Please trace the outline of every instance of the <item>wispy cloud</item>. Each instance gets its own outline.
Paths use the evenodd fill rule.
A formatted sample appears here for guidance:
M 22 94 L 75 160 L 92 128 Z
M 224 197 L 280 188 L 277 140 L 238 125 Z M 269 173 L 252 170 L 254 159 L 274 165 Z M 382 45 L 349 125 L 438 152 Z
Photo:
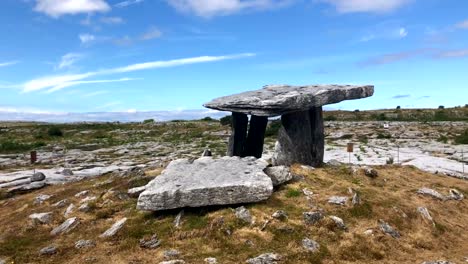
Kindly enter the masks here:
M 462 21 L 456 24 L 455 27 L 459 29 L 468 29 L 468 19 L 463 21 Z
M 361 42 L 365 42 L 382 39 L 385 40 L 395 40 L 402 39 L 408 36 L 409 33 L 407 28 L 394 21 L 386 21 L 372 26 L 365 30 L 365 35 L 358 40 Z
M 210 17 L 228 15 L 243 11 L 256 10 L 263 10 L 283 7 L 289 5 L 295 1 L 293 0 L 227 0 L 223 1 L 215 0 L 166 0 L 169 4 L 181 12 L 188 13 L 192 13 L 198 16 L 205 17 Z
M 105 0 L 48 0 L 37 0 L 36 5 L 34 9 L 35 11 L 43 13 L 54 18 L 57 18 L 63 15 L 86 13 L 106 12 L 110 10 L 110 7 Z
M 149 40 L 161 37 L 162 36 L 162 32 L 157 28 L 153 26 L 150 29 L 142 35 L 140 39 L 143 40 Z
M 108 80 L 86 80 L 99 75 L 107 75 L 125 73 L 150 69 L 174 67 L 178 66 L 202 63 L 221 61 L 226 60 L 237 59 L 255 56 L 255 53 L 243 53 L 241 54 L 219 56 L 203 56 L 171 60 L 161 61 L 156 61 L 133 64 L 127 66 L 101 70 L 78 74 L 57 75 L 53 76 L 47 76 L 31 80 L 21 85 L 23 92 L 32 92 L 46 89 L 50 92 L 60 90 L 67 87 L 85 84 L 111 82 L 120 82 L 134 80 L 136 79 L 127 78 Z
M 5 67 L 14 65 L 19 63 L 19 61 L 8 61 L 6 62 L 0 62 L 0 67 Z
M 452 50 L 442 51 L 438 52 L 435 56 L 435 58 L 455 58 L 468 57 L 468 49 L 459 49 L 457 50 Z
M 362 61 L 358 63 L 360 66 L 367 66 L 382 65 L 396 62 L 415 57 L 422 54 L 426 52 L 428 50 L 419 49 L 417 50 L 407 51 L 403 52 L 393 53 L 386 54 L 370 58 L 366 60 Z
M 63 69 L 72 67 L 75 63 L 83 57 L 83 55 L 82 54 L 74 53 L 68 53 L 64 55 L 63 55 L 60 62 L 58 64 L 56 68 L 59 69 Z
M 86 34 L 81 34 L 78 36 L 82 44 L 85 45 L 89 44 L 97 39 L 96 38 L 95 36 L 91 34 L 85 33 Z
M 121 8 L 136 4 L 143 2 L 145 0 L 126 0 L 128 1 L 123 1 L 116 4 L 114 5 L 117 7 Z
M 110 92 L 105 90 L 104 90 L 101 90 L 97 91 L 89 93 L 83 95 L 82 97 L 87 98 L 96 96 L 100 95 L 107 94 Z
M 119 17 L 102 17 L 101 20 L 101 22 L 105 24 L 112 25 L 124 24 L 125 22 L 123 18 Z
M 406 95 L 396 95 L 391 98 L 393 99 L 400 99 L 412 97 L 408 94 L 404 94 Z
M 334 6 L 338 13 L 385 13 L 394 11 L 412 2 L 414 0 L 320 0 L 321 2 L 325 2 Z

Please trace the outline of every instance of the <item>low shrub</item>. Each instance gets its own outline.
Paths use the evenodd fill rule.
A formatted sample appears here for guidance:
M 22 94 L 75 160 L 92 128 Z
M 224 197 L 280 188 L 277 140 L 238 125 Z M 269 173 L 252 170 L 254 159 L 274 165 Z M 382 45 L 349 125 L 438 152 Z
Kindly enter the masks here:
M 55 126 L 49 128 L 47 133 L 48 133 L 49 136 L 54 137 L 61 137 L 63 136 L 63 132 L 59 127 Z

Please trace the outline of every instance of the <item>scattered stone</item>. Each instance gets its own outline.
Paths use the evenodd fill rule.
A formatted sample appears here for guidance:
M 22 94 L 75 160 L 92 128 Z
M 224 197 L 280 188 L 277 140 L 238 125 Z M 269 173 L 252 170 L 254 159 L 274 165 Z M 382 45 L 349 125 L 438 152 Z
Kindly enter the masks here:
M 287 182 L 293 179 L 293 177 L 288 166 L 275 166 L 273 167 L 268 167 L 265 169 L 265 173 L 271 178 L 273 185 L 274 186 L 278 186 Z
M 75 248 L 80 249 L 87 248 L 91 248 L 96 246 L 96 243 L 94 241 L 90 240 L 80 240 L 75 243 Z
M 78 209 L 79 211 L 84 212 L 88 212 L 92 209 L 91 208 L 88 203 L 85 203 L 81 205 L 80 206 Z
M 450 195 L 446 198 L 453 200 L 457 200 L 460 201 L 464 199 L 464 195 L 462 193 L 455 189 L 450 189 L 449 194 Z
M 127 220 L 127 218 L 123 218 L 116 222 L 112 227 L 107 230 L 102 234 L 98 237 L 104 238 L 111 237 L 115 235 L 124 225 Z
M 319 250 L 320 246 L 317 242 L 308 238 L 304 238 L 302 241 L 302 246 L 308 251 L 313 252 L 317 252 Z
M 348 197 L 338 196 L 331 196 L 330 198 L 329 196 L 328 203 L 339 205 L 345 205 L 348 199 Z
M 260 230 L 263 231 L 265 230 L 267 226 L 270 222 L 270 219 L 267 219 L 262 226 Z
M 41 172 L 37 172 L 33 174 L 30 179 L 32 183 L 33 182 L 40 182 L 45 180 L 46 178 L 46 176 Z
M 321 220 L 324 217 L 322 213 L 318 211 L 314 211 L 316 212 L 304 212 L 303 215 L 304 220 L 306 224 L 314 224 Z
M 435 261 L 425 261 L 420 264 L 455 264 L 455 263 L 447 261 L 442 260 L 439 260 Z
M 72 170 L 70 169 L 66 169 L 62 170 L 61 174 L 65 176 L 73 176 L 74 174 Z
M 61 208 L 65 207 L 68 202 L 68 200 L 66 199 L 62 199 L 64 200 L 61 200 L 52 205 L 54 207 Z
M 141 168 L 137 167 L 133 167 L 127 170 L 122 171 L 119 175 L 121 177 L 131 177 L 129 176 L 136 177 L 142 177 L 146 175 L 144 170 Z
M 79 221 L 77 217 L 72 217 L 74 218 L 70 218 L 65 221 L 59 226 L 55 228 L 51 231 L 51 235 L 57 235 L 70 232 L 72 230 L 79 224 Z
M 181 159 L 173 161 L 166 168 L 161 175 L 157 177 L 148 184 L 146 190 L 140 194 L 137 205 L 137 209 L 154 211 L 187 207 L 197 207 L 211 205 L 236 204 L 262 201 L 267 199 L 271 196 L 273 189 L 273 185 L 271 180 L 263 171 L 267 165 L 266 161 L 258 160 L 252 157 L 241 158 L 237 157 L 225 157 L 218 159 L 214 159 L 211 157 L 204 157 L 191 162 L 187 159 Z
M 74 204 L 70 204 L 67 208 L 64 213 L 64 216 L 67 217 L 72 213 L 75 207 Z
M 314 194 L 314 193 L 306 188 L 303 188 L 302 191 L 305 196 L 309 198 Z
M 0 259 L 0 264 L 6 264 L 6 260 L 2 259 Z
M 80 204 L 87 203 L 93 201 L 94 201 L 98 198 L 95 196 L 88 196 L 84 198 L 80 201 Z
M 253 223 L 253 219 L 250 213 L 250 211 L 243 206 L 242 206 L 235 209 L 235 213 L 236 217 L 246 223 L 251 224 Z
M 425 207 L 418 207 L 417 210 L 425 220 L 429 221 L 430 223 L 434 224 L 433 218 L 431 216 L 427 208 Z
M 369 229 L 365 231 L 364 230 L 363 234 L 368 236 L 373 235 L 374 231 L 371 229 Z
M 375 178 L 379 175 L 378 174 L 377 170 L 374 169 L 369 167 L 364 167 L 364 174 L 369 177 L 374 178 Z
M 352 198 L 352 203 L 353 205 L 357 205 L 361 204 L 361 199 L 360 195 L 356 192 L 355 192 Z
M 207 157 L 212 156 L 212 153 L 210 149 L 205 149 L 202 154 L 201 156 L 203 157 Z
M 279 210 L 272 214 L 272 216 L 273 218 L 281 220 L 285 220 L 289 217 L 288 216 L 286 212 L 282 210 Z
M 281 260 L 281 256 L 277 254 L 273 253 L 266 253 L 254 258 L 252 258 L 247 260 L 246 263 L 251 264 L 276 264 L 278 263 L 276 262 Z
M 80 192 L 76 194 L 75 193 L 75 197 L 76 197 L 78 198 L 87 196 L 89 194 L 89 190 L 85 190 Z
M 161 264 L 183 264 L 187 263 L 183 260 L 171 260 L 169 261 L 165 261 L 158 263 Z
M 142 192 L 146 190 L 146 186 L 139 186 L 141 187 L 137 187 L 129 189 L 128 192 L 127 192 L 130 197 L 137 198 Z
M 184 210 L 181 210 L 177 215 L 174 220 L 174 227 L 178 228 L 179 227 L 180 227 L 181 222 L 181 218 L 182 218 L 184 214 Z
M 205 263 L 212 264 L 216 264 L 218 263 L 216 258 L 210 257 L 209 258 L 205 258 L 204 261 Z
M 423 187 L 424 188 L 420 188 L 417 192 L 419 194 L 430 196 L 437 199 L 441 200 L 445 200 L 445 197 L 441 194 L 438 192 L 434 190 L 429 188 Z
M 33 204 L 41 204 L 52 197 L 51 195 L 41 194 L 36 197 L 35 198 Z
M 180 255 L 180 252 L 174 249 L 169 249 L 171 250 L 166 250 L 163 252 L 164 258 L 169 259 L 177 257 Z
M 29 215 L 29 218 L 32 219 L 33 222 L 39 224 L 48 224 L 51 222 L 52 218 L 52 212 L 48 212 L 46 213 L 36 213 Z
M 343 219 L 340 218 L 336 216 L 331 216 L 329 217 L 333 220 L 337 227 L 343 230 L 347 230 L 347 226 L 344 223 Z
M 328 161 L 327 164 L 328 165 L 334 167 L 339 167 L 344 163 L 342 163 L 335 159 L 332 159 Z
M 314 170 L 315 170 L 315 168 L 311 166 L 307 165 L 301 165 L 301 167 L 300 165 L 301 169 L 309 171 Z
M 398 231 L 393 228 L 387 223 L 381 219 L 380 218 L 379 223 L 380 229 L 385 233 L 393 237 L 394 238 L 400 238 L 400 235 Z
M 54 246 L 50 246 L 43 248 L 39 251 L 40 255 L 53 255 L 57 253 L 57 248 Z
M 160 246 L 161 242 L 158 238 L 157 235 L 152 235 L 150 239 L 143 239 L 145 238 L 140 239 L 139 244 L 141 248 L 150 249 L 154 249 Z

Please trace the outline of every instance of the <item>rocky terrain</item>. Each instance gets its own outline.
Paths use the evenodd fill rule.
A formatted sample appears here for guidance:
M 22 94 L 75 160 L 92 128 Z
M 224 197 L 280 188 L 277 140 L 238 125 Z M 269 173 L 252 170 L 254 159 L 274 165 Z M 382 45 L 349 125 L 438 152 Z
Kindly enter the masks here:
M 465 197 L 468 193 L 468 175 L 462 171 L 467 159 L 467 145 L 456 145 L 456 139 L 468 129 L 467 122 L 347 122 L 333 121 L 325 123 L 326 142 L 325 161 L 329 163 L 323 168 L 295 165 L 286 169 L 264 168 L 270 186 L 261 178 L 263 189 L 250 193 L 239 187 L 241 203 L 254 202 L 249 204 L 213 203 L 210 195 L 223 198 L 223 193 L 216 190 L 206 192 L 208 203 L 219 205 L 202 207 L 196 193 L 187 192 L 187 200 L 175 197 L 173 209 L 154 212 L 142 211 L 151 199 L 159 199 L 157 188 L 163 188 L 160 182 L 170 170 L 163 171 L 171 161 L 198 159 L 207 148 L 215 160 L 224 156 L 230 129 L 216 121 L 207 119 L 203 121 L 129 124 L 65 124 L 61 125 L 4 123 L 0 132 L 0 263 L 168 263 L 418 263 L 444 260 L 462 264 L 468 256 L 466 225 L 468 210 Z M 267 167 L 275 147 L 274 124 L 268 127 L 264 154 L 258 166 Z M 246 165 L 215 165 L 220 175 L 241 172 L 238 177 L 245 177 L 243 166 L 254 166 L 248 160 Z M 147 201 L 137 199 L 144 186 L 155 186 Z M 38 151 L 38 162 L 32 166 L 29 160 L 29 150 Z M 211 158 L 205 158 L 192 166 L 209 166 Z M 354 152 L 349 155 L 345 145 L 354 142 Z M 290 175 L 281 181 L 271 175 Z M 50 133 L 59 128 L 61 133 Z M 233 186 L 240 186 L 233 180 Z

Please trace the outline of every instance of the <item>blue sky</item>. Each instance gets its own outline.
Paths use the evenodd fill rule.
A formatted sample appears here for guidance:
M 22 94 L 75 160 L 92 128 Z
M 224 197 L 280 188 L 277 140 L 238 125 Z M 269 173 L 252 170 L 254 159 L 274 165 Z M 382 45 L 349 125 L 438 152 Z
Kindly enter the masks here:
M 370 109 L 402 107 L 428 107 L 464 105 L 468 102 L 468 2 L 457 0 L 126 0 L 2 0 L 0 6 L 0 111 L 15 113 L 21 112 L 46 113 L 119 111 L 126 112 L 195 109 L 201 109 L 203 103 L 219 96 L 260 88 L 267 84 L 313 84 L 317 83 L 374 84 L 377 90 L 372 98 L 345 102 L 330 106 L 335 109 Z

